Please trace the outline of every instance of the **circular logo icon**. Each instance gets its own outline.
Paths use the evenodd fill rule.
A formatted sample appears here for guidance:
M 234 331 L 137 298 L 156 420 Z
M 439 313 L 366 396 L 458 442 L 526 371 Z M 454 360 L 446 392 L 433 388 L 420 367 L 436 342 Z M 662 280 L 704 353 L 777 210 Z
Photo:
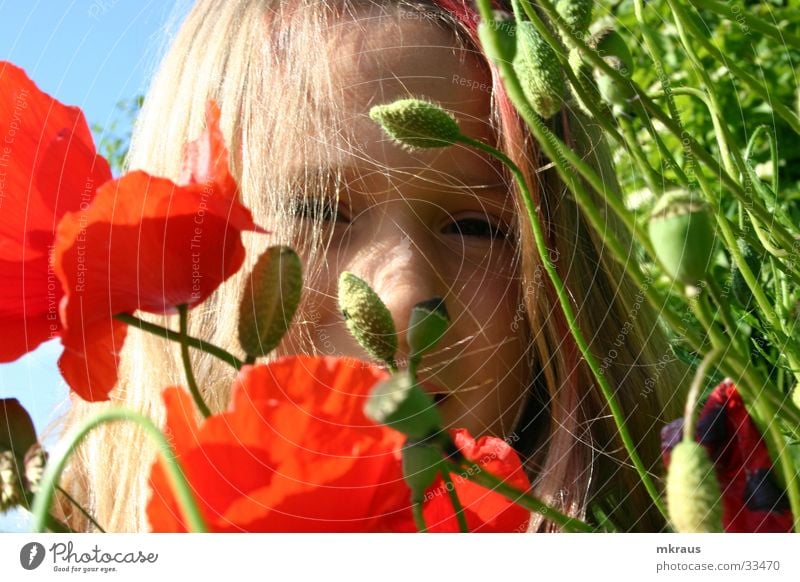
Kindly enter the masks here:
M 20 562 L 23 568 L 27 570 L 33 570 L 40 566 L 45 557 L 45 549 L 43 545 L 37 542 L 30 542 L 23 546 L 20 552 Z

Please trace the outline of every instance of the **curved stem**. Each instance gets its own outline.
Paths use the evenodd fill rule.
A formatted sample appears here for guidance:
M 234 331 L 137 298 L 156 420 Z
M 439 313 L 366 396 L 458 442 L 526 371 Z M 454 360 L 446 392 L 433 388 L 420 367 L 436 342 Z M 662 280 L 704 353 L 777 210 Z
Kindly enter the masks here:
M 69 457 L 87 434 L 94 428 L 107 422 L 132 421 L 140 425 L 156 444 L 165 466 L 167 477 L 172 489 L 176 494 L 178 504 L 189 528 L 195 532 L 207 532 L 203 518 L 192 493 L 191 488 L 179 464 L 169 443 L 164 435 L 149 418 L 133 411 L 122 409 L 114 409 L 101 412 L 87 419 L 66 436 L 62 442 L 63 450 L 52 456 L 55 460 L 48 463 L 42 479 L 40 492 L 35 496 L 33 509 L 34 519 L 34 530 L 38 532 L 44 531 L 57 484 Z
M 159 336 L 171 341 L 181 342 L 177 333 L 161 326 L 141 319 L 130 314 L 124 313 L 114 315 L 114 318 L 129 325 Z M 243 361 L 225 350 L 214 345 L 194 337 L 188 336 L 185 339 L 187 345 L 205 352 L 227 363 L 239 371 L 244 364 Z
M 443 464 L 441 472 L 442 478 L 445 484 L 445 488 L 448 493 L 452 505 L 458 522 L 460 532 L 465 533 L 469 531 L 463 507 L 460 502 L 447 466 Z
M 102 533 L 106 533 L 105 529 L 101 526 L 91 514 L 79 503 L 64 489 L 60 485 L 56 485 L 56 490 L 58 491 L 88 519 L 92 524 L 96 528 Z
M 716 304 L 717 309 L 733 343 L 737 348 L 740 353 L 738 355 L 745 358 L 749 358 L 749 352 L 743 338 L 738 332 L 739 328 L 733 318 L 723 293 L 715 279 L 711 275 L 707 281 L 708 289 L 709 293 Z
M 654 503 L 666 518 L 666 510 L 660 495 L 636 450 L 635 445 L 625 422 L 625 416 L 615 396 L 615 392 L 610 386 L 595 357 L 591 352 L 578 325 L 564 284 L 550 258 L 536 209 L 534 208 L 532 195 L 520 169 L 508 156 L 492 147 L 462 135 L 460 141 L 473 146 L 498 159 L 511 171 L 522 193 L 530 224 L 532 229 L 540 259 L 552 282 L 569 328 L 584 358 L 589 366 L 608 405 L 621 439 L 638 474 Z
M 450 461 L 446 461 L 449 469 L 453 472 L 457 473 L 473 482 L 497 493 L 530 511 L 540 514 L 561 527 L 564 532 L 577 533 L 590 533 L 595 531 L 590 525 L 578 519 L 570 517 L 551 507 L 534 497 L 508 484 L 487 472 L 482 468 L 474 463 L 466 462 L 460 464 Z
M 179 332 L 181 356 L 189 389 L 192 396 L 198 408 L 205 418 L 211 417 L 211 412 L 205 402 L 199 389 L 192 367 L 187 340 L 188 336 L 188 308 L 185 304 L 178 306 L 179 316 Z
M 707 372 L 710 367 L 724 352 L 719 348 L 715 347 L 704 357 L 697 369 L 691 384 L 687 397 L 684 414 L 684 431 L 683 440 L 686 442 L 694 442 L 695 429 L 697 418 L 696 412 L 697 404 Z

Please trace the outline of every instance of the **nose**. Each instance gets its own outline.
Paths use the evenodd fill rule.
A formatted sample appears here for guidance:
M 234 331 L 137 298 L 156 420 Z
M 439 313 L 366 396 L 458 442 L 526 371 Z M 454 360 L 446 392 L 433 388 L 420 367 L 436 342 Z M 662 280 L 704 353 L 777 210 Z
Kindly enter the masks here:
M 417 303 L 436 297 L 446 297 L 446 288 L 437 268 L 436 257 L 424 252 L 425 245 L 405 232 L 398 232 L 393 236 L 387 236 L 378 241 L 369 252 L 363 253 L 352 261 L 348 269 L 368 283 L 386 305 L 392 317 L 398 337 L 398 350 L 397 359 L 406 359 L 409 353 L 406 337 L 409 319 L 412 309 Z

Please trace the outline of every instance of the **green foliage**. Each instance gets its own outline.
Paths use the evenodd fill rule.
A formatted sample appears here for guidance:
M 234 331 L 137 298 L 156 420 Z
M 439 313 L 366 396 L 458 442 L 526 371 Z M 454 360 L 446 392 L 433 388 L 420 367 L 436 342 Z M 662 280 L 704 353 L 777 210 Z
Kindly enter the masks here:
M 97 123 L 92 123 L 91 129 L 98 144 L 98 152 L 107 159 L 114 175 L 119 175 L 125 167 L 134 123 L 141 109 L 144 99 L 142 94 L 129 99 L 125 99 L 118 102 L 115 108 L 116 112 L 114 117 L 107 127 Z

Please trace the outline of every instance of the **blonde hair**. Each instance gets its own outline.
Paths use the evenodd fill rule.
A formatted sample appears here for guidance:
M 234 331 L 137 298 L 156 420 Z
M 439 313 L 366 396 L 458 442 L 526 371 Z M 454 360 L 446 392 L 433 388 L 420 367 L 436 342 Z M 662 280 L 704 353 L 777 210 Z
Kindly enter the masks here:
M 215 98 L 221 106 L 221 127 L 230 147 L 233 172 L 240 184 L 243 200 L 260 223 L 275 233 L 270 236 L 245 236 L 249 263 L 190 315 L 190 333 L 241 355 L 236 339 L 236 314 L 244 277 L 257 256 L 268 244 L 291 243 L 306 259 L 306 279 L 313 280 L 328 243 L 319 225 L 288 219 L 287 192 L 295 186 L 282 171 L 294 157 L 312 156 L 310 145 L 332 147 L 329 133 L 338 121 L 314 105 L 331 98 L 336 88 L 327 73 L 326 33 L 346 13 L 356 18 L 362 8 L 419 10 L 450 30 L 462 45 L 478 53 L 474 30 L 432 1 L 325 0 L 287 3 L 276 0 L 199 0 L 188 15 L 150 88 L 135 130 L 129 166 L 176 179 L 180 173 L 181 146 L 202 132 L 206 100 Z M 536 376 L 521 390 L 519 415 L 509 439 L 524 457 L 535 495 L 570 515 L 585 518 L 590 501 L 598 504 L 613 523 L 623 531 L 658 531 L 665 525 L 631 467 L 600 391 L 569 334 L 552 286 L 543 270 L 522 212 L 518 212 L 525 323 L 530 331 Z M 495 70 L 492 121 L 499 143 L 524 170 L 542 207 L 543 219 L 551 234 L 551 253 L 573 299 L 580 326 L 616 392 L 641 457 L 656 477 L 660 476 L 658 428 L 679 414 L 678 402 L 684 369 L 675 361 L 656 318 L 641 293 L 604 249 L 601 239 L 587 227 L 582 214 L 552 169 L 537 170 L 547 164 L 501 90 Z M 93 431 L 72 461 L 64 486 L 110 531 L 146 531 L 147 479 L 155 451 L 137 426 L 116 423 Z M 105 406 L 124 405 L 142 411 L 158 422 L 165 420 L 159 393 L 167 385 L 184 383 L 177 348 L 162 339 L 131 329 L 124 347 L 119 381 L 109 404 L 87 404 L 76 399 L 68 417 L 68 426 Z M 607 146 L 598 128 L 571 108 L 556 116 L 551 126 L 595 167 L 609 186 L 608 196 L 620 196 Z M 192 359 L 212 411 L 225 408 L 233 369 L 196 352 Z M 90 529 L 88 522 L 61 498 L 59 509 L 77 529 Z M 529 531 L 555 530 L 546 518 L 533 514 Z M 628 245 L 625 232 L 608 212 L 608 228 Z M 301 194 L 315 201 L 314 175 L 309 175 Z M 152 320 L 176 328 L 173 317 L 150 316 Z

